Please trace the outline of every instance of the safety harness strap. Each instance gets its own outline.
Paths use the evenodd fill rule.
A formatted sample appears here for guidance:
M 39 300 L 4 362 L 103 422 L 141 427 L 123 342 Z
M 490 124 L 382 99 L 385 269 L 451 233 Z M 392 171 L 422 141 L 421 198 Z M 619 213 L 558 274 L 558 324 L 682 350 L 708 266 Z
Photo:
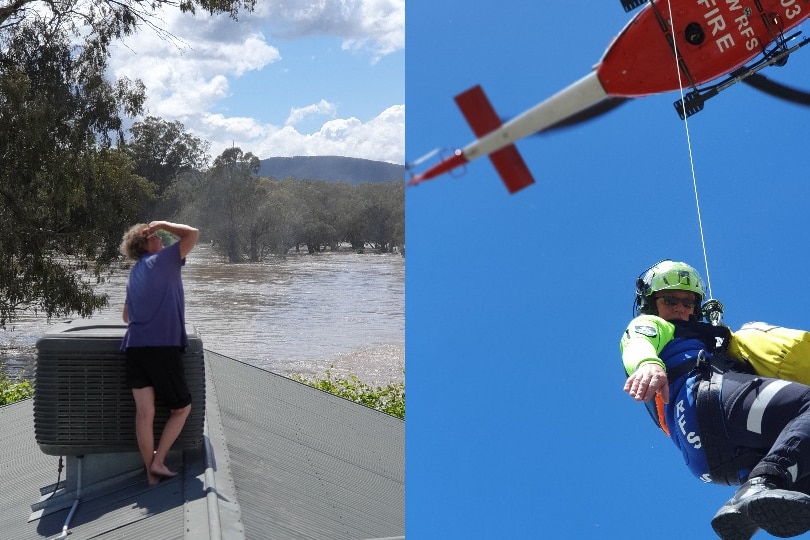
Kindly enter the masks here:
M 752 462 L 752 450 L 735 447 L 719 434 L 725 433 L 721 393 L 723 374 L 713 369 L 706 369 L 698 387 L 696 399 L 697 419 L 700 431 L 701 443 L 713 483 L 729 485 L 740 485 L 745 478 L 740 478 L 740 473 L 748 468 Z

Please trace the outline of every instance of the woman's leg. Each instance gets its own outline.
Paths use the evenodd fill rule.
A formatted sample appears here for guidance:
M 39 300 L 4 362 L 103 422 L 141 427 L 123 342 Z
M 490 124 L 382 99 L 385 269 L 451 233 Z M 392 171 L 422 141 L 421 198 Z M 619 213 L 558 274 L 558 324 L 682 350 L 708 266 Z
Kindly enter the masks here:
M 172 477 L 178 474 L 170 470 L 166 466 L 164 461 L 171 447 L 182 431 L 187 418 L 190 412 L 191 405 L 179 409 L 174 409 L 170 410 L 170 415 L 161 434 L 157 449 L 154 455 L 149 469 L 152 474 L 165 477 Z
M 157 483 L 159 479 L 154 476 L 150 471 L 153 459 L 154 451 L 154 430 L 155 396 L 153 387 L 146 387 L 142 388 L 133 388 L 132 391 L 136 406 L 136 423 L 135 430 L 140 453 L 147 473 L 147 480 L 149 485 L 153 485 Z

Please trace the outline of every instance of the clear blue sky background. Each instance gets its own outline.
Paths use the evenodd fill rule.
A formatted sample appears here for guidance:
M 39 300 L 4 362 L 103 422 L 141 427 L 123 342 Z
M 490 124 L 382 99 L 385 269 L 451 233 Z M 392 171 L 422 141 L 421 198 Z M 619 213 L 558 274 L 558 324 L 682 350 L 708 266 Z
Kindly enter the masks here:
M 636 276 L 664 257 L 690 262 L 706 277 L 685 128 L 672 107 L 676 93 L 639 99 L 584 127 L 520 142 L 518 146 L 538 184 L 510 197 L 487 159 L 473 162 L 461 178 L 445 177 L 407 190 L 407 313 L 406 332 L 408 402 L 407 439 L 407 536 L 414 538 L 607 538 L 716 539 L 708 521 L 735 489 L 703 484 L 690 475 L 672 442 L 654 427 L 643 407 L 622 393 L 623 376 L 618 347 L 619 336 L 630 319 Z M 807 237 L 810 187 L 805 174 L 810 109 L 785 104 L 739 84 L 713 99 L 689 124 L 713 295 L 726 303 L 726 321 L 733 329 L 750 319 L 810 329 L 810 261 Z M 617 2 L 434 1 L 408 3 L 406 31 L 407 160 L 411 161 L 438 147 L 461 148 L 474 138 L 451 98 L 480 82 L 501 115 L 511 117 L 587 74 L 630 17 Z M 785 68 L 769 68 L 763 74 L 799 86 L 809 87 L 810 50 L 797 52 Z

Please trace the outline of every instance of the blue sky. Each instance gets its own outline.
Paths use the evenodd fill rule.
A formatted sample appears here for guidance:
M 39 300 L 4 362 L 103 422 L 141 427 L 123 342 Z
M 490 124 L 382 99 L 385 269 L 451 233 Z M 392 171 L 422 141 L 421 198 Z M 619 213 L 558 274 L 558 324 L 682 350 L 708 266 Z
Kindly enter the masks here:
M 147 114 L 183 123 L 187 130 L 210 143 L 212 157 L 234 144 L 259 156 L 338 155 L 404 163 L 404 59 L 404 0 L 329 0 L 317 3 L 311 0 L 259 1 L 253 13 L 241 13 L 237 22 L 224 16 L 211 17 L 204 13 L 194 16 L 173 11 L 164 12 L 160 25 L 175 37 L 169 40 L 147 29 L 117 45 L 110 61 L 110 75 L 143 80 L 148 90 Z
M 603 538 L 712 539 L 710 519 L 735 488 L 702 484 L 689 473 L 671 441 L 656 429 L 642 406 L 626 396 L 617 340 L 631 318 L 635 279 L 646 268 L 665 257 L 690 262 L 706 277 L 685 126 L 673 110 L 674 93 L 638 99 L 585 126 L 517 143 L 538 184 L 510 197 L 487 159 L 472 162 L 460 178 L 444 177 L 406 190 L 408 250 L 406 328 L 408 404 L 407 437 L 407 533 L 413 538 Z M 750 319 L 810 329 L 810 286 L 806 235 L 810 188 L 805 171 L 806 143 L 810 130 L 810 110 L 781 102 L 739 84 L 713 99 L 688 122 L 712 293 L 726 305 L 725 322 L 734 329 Z M 587 74 L 630 17 L 618 2 L 584 3 L 469 0 L 465 2 L 411 2 L 407 9 L 407 161 L 412 161 L 436 148 L 452 150 L 474 139 L 451 98 L 471 86 L 481 83 L 499 114 L 510 118 Z M 783 68 L 769 68 L 762 74 L 807 89 L 810 52 L 798 51 Z

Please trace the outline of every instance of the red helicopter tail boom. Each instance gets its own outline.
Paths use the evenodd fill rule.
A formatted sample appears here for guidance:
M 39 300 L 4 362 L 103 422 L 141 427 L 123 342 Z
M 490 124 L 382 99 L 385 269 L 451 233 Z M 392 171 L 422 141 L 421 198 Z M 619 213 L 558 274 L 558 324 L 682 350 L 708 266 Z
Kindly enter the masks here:
M 456 96 L 455 100 L 476 137 L 480 138 L 502 127 L 502 122 L 479 84 Z M 533 184 L 534 180 L 529 170 L 514 144 L 509 144 L 488 154 L 490 159 L 499 175 L 510 193 L 514 193 Z M 409 184 L 414 185 L 448 172 L 469 162 L 471 158 L 466 155 L 464 150 L 456 150 L 452 156 L 443 160 L 431 168 L 420 174 L 413 177 Z
M 420 183 L 449 172 L 467 163 L 468 161 L 461 150 L 456 150 L 452 157 L 443 160 L 434 166 L 422 173 L 413 176 L 409 182 L 409 185 L 416 185 Z
M 503 124 L 480 86 L 476 86 L 458 95 L 455 99 L 465 118 L 478 138 L 463 148 L 455 151 L 454 155 L 411 179 L 410 186 L 444 173 L 483 156 L 489 156 L 499 175 L 511 194 L 534 183 L 534 179 L 513 143 L 527 136 L 552 128 L 610 98 L 603 88 L 595 72 L 591 72 L 580 80 L 516 117 Z

